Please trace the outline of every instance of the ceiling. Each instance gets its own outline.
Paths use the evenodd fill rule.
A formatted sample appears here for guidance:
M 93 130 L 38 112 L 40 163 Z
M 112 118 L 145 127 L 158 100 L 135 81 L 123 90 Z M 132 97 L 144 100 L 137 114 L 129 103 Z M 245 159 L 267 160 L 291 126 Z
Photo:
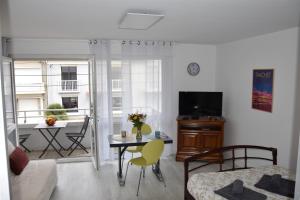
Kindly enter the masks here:
M 300 17 L 300 0 L 1 0 L 2 31 L 4 36 L 20 38 L 53 38 L 76 39 L 91 39 L 95 38 L 108 39 L 129 39 L 162 40 L 190 43 L 213 44 L 223 43 L 295 27 L 299 25 Z M 134 30 L 118 29 L 119 22 L 126 12 L 134 10 L 154 11 L 165 15 L 164 19 L 148 30 Z

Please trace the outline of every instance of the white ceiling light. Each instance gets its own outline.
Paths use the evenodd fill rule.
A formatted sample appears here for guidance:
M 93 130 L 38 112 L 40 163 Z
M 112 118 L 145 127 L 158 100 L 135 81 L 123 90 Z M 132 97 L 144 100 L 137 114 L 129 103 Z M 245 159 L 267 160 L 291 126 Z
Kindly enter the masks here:
M 132 12 L 128 12 L 122 19 L 119 26 L 120 29 L 127 29 L 142 30 L 146 30 L 161 20 L 161 19 L 165 16 L 160 14 L 144 13 Z

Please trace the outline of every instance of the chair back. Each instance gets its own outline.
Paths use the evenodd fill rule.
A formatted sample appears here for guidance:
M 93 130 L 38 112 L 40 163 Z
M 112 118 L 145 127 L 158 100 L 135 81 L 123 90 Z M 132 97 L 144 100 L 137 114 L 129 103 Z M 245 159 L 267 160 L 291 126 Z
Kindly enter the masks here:
M 150 125 L 144 123 L 141 128 L 141 131 L 143 135 L 150 135 L 148 134 L 152 133 L 152 129 L 151 129 Z M 132 129 L 132 134 L 136 134 L 137 133 L 137 129 L 138 128 L 134 127 Z
M 84 122 L 82 128 L 80 132 L 80 134 L 85 135 L 88 127 L 89 122 L 89 118 L 91 118 L 86 115 L 84 119 Z
M 142 157 L 146 160 L 147 164 L 147 165 L 151 165 L 157 163 L 158 159 L 159 160 L 164 149 L 164 142 L 165 141 L 158 139 L 147 143 L 143 148 L 142 151 Z

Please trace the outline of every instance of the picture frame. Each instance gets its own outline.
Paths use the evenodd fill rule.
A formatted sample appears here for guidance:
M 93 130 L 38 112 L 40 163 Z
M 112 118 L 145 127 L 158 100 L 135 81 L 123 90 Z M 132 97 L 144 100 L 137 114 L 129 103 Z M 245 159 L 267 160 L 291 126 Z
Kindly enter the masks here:
M 253 69 L 253 73 L 252 92 L 252 108 L 254 109 L 272 113 L 273 109 L 273 95 L 274 75 L 274 69 Z

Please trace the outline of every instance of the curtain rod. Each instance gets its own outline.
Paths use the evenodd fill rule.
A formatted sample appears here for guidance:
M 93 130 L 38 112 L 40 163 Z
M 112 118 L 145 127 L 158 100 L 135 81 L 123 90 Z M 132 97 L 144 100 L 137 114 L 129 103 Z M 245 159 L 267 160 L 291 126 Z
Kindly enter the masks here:
M 161 43 L 164 45 L 162 46 L 168 45 L 172 46 L 172 43 L 174 42 L 168 41 L 147 41 L 139 40 L 135 41 L 129 40 L 128 41 L 124 40 L 122 41 L 122 45 L 125 45 L 127 43 L 131 45 L 132 44 L 141 45 L 143 43 L 146 45 L 150 44 L 155 45 L 155 43 Z

